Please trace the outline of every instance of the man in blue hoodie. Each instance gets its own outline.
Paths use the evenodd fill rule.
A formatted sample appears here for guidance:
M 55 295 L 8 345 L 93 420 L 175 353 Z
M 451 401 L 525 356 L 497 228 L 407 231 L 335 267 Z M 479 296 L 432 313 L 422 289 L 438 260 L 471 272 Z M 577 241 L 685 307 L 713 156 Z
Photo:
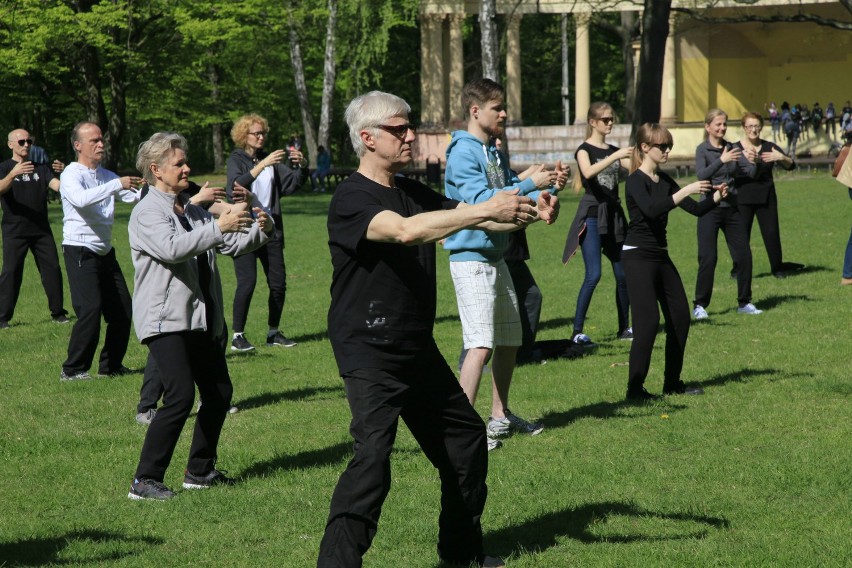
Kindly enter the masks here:
M 508 234 L 468 228 L 447 238 L 444 247 L 450 251 L 450 265 L 463 328 L 464 346 L 468 351 L 461 369 L 459 380 L 472 405 L 475 401 L 484 365 L 491 359 L 493 386 L 492 409 L 487 425 L 489 451 L 502 446 L 499 439 L 517 432 L 535 435 L 543 430 L 543 424 L 528 422 L 508 410 L 508 396 L 518 348 L 522 340 L 518 301 L 507 266 L 503 258 L 508 243 Z M 503 87 L 489 79 L 479 79 L 464 85 L 461 101 L 468 116 L 467 131 L 454 131 L 447 153 L 445 180 L 445 196 L 470 204 L 476 204 L 487 200 L 500 191 L 518 189 L 520 194 L 536 200 L 540 212 L 538 217 L 551 225 L 558 215 L 558 199 L 547 188 L 561 189 L 567 180 L 567 171 L 558 162 L 556 170 L 547 170 L 543 164 L 522 182 L 511 170 L 495 146 L 494 140 L 503 134 L 506 117 Z

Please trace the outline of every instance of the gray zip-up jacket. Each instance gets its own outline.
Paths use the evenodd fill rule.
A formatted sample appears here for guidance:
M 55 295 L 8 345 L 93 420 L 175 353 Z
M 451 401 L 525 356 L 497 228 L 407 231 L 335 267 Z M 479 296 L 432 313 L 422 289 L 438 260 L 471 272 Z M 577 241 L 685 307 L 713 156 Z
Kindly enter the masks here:
M 232 257 L 255 249 L 268 242 L 268 237 L 255 222 L 248 233 L 222 233 L 213 217 L 203 208 L 186 203 L 184 215 L 193 231 L 186 231 L 174 211 L 175 195 L 164 193 L 152 187 L 149 192 L 133 209 L 128 227 L 131 252 L 134 269 L 133 317 L 136 334 L 140 341 L 159 334 L 193 330 L 210 330 L 215 338 L 224 332 L 223 298 L 220 278 L 216 268 L 216 251 Z M 209 292 L 215 305 L 216 322 L 207 322 L 204 298 L 199 282 L 199 275 L 196 256 L 207 254 L 211 277 Z

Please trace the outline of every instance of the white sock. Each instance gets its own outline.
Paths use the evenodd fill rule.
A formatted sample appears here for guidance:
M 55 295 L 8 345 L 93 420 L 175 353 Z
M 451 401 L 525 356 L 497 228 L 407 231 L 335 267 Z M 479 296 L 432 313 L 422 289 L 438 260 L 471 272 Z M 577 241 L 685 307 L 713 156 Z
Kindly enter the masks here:
M 239 337 L 243 337 L 243 332 L 235 332 L 233 335 L 233 339 L 235 339 Z

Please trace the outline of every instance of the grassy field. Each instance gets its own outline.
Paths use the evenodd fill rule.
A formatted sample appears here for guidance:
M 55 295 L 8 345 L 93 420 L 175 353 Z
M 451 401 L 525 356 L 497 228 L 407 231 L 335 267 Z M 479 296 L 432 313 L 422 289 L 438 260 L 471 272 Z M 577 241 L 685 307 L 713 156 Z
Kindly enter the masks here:
M 849 234 L 851 205 L 846 190 L 828 177 L 787 177 L 778 185 L 785 260 L 807 263 L 805 272 L 782 281 L 771 277 L 757 227 L 752 242 L 755 261 L 754 298 L 763 316 L 737 315 L 735 282 L 726 277 L 732 263 L 722 243 L 710 318 L 692 326 L 683 379 L 706 388 L 704 397 L 672 397 L 643 407 L 624 404 L 629 344 L 617 341 L 613 278 L 607 269 L 593 300 L 585 330 L 602 347 L 584 359 L 521 367 L 516 370 L 511 407 L 524 417 L 540 417 L 548 428 L 537 438 L 514 438 L 490 456 L 489 497 L 483 520 L 487 551 L 506 556 L 511 567 L 623 566 L 852 566 L 852 452 L 850 322 L 852 287 L 839 286 L 843 251 Z M 331 272 L 324 218 L 330 196 L 302 193 L 284 200 L 288 291 L 282 330 L 300 343 L 293 350 L 260 348 L 253 355 L 228 357 L 240 412 L 226 419 L 218 465 L 240 479 L 239 485 L 200 492 L 181 491 L 171 502 L 136 502 L 126 498 L 145 432 L 134 420 L 141 375 L 61 384 L 58 379 L 71 327 L 52 324 L 32 259 L 28 260 L 24 289 L 11 328 L 0 333 L 0 566 L 314 566 L 332 489 L 350 454 L 349 413 L 325 331 Z M 392 461 L 394 480 L 376 540 L 364 563 L 371 567 L 438 567 L 435 544 L 439 497 L 437 475 L 403 426 Z M 577 198 L 566 194 L 558 225 L 531 227 L 532 269 L 545 295 L 540 339 L 567 338 L 583 269 L 579 257 L 565 267 L 558 261 Z M 445 253 L 439 253 L 437 341 L 448 360 L 457 359 L 460 329 Z M 696 273 L 695 218 L 677 211 L 670 222 L 670 249 L 691 297 Z M 246 335 L 259 346 L 265 333 L 266 286 L 260 284 L 250 314 Z M 131 208 L 118 208 L 114 242 L 129 285 L 133 275 L 125 228 Z M 165 481 L 173 488 L 180 487 L 188 446 L 187 427 Z M 662 390 L 662 341 L 659 337 L 647 386 L 653 393 Z M 133 339 L 125 365 L 142 369 L 147 351 Z M 220 259 L 226 298 L 233 296 L 234 280 L 230 259 Z M 50 206 L 57 241 L 61 235 L 61 209 Z M 490 401 L 484 389 L 476 407 L 484 414 Z

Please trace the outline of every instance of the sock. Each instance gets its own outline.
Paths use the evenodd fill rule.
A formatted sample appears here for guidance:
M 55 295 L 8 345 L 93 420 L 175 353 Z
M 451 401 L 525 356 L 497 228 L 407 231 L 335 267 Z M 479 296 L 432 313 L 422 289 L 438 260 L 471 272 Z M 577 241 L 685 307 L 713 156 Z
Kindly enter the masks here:
M 235 332 L 233 335 L 233 339 L 235 339 L 239 337 L 243 337 L 243 332 Z
M 267 337 L 271 337 L 275 335 L 279 332 L 278 328 L 277 327 L 275 328 L 270 328 L 267 334 Z

